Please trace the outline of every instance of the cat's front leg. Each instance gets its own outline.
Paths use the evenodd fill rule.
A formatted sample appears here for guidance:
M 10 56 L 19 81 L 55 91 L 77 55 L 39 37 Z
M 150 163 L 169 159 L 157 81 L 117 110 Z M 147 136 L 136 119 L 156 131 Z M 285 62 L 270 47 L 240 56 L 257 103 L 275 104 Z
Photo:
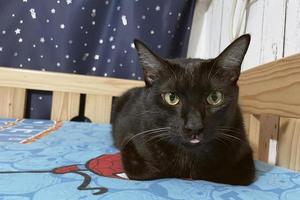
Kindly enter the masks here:
M 156 167 L 153 161 L 151 163 L 150 158 L 143 156 L 139 155 L 139 154 L 136 150 L 135 146 L 132 143 L 127 145 L 127 147 L 122 150 L 121 149 L 122 160 L 123 166 L 126 174 L 130 179 L 137 180 L 148 180 L 162 178 L 163 174 L 160 169 Z

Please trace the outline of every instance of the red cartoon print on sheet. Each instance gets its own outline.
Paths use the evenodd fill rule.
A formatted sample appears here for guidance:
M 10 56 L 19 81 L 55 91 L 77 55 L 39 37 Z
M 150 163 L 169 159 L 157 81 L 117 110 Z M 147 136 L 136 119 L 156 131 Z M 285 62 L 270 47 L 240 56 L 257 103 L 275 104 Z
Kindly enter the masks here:
M 59 174 L 74 173 L 80 175 L 84 178 L 83 182 L 76 188 L 79 190 L 94 190 L 93 194 L 96 195 L 102 194 L 108 191 L 108 188 L 102 187 L 88 187 L 92 179 L 85 171 L 89 171 L 100 176 L 115 178 L 124 179 L 128 179 L 124 172 L 121 160 L 121 156 L 119 152 L 114 154 L 104 154 L 92 159 L 87 161 L 85 165 L 71 165 L 58 167 L 53 169 L 49 171 L 48 170 L 36 171 L 4 171 L 0 172 L 0 174 L 24 173 L 50 173 Z

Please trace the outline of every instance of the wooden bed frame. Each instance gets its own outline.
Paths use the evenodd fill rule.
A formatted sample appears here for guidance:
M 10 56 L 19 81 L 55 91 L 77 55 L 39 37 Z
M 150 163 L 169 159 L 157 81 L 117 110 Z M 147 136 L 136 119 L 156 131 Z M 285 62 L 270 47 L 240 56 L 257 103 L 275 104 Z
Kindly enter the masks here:
M 245 71 L 241 75 L 239 82 L 240 90 L 240 104 L 243 111 L 246 129 L 250 143 L 253 149 L 255 158 L 264 161 L 288 168 L 300 171 L 300 54 L 298 54 Z M 27 89 L 49 91 L 53 91 L 52 104 L 51 119 L 64 121 L 69 120 L 79 114 L 80 94 L 86 94 L 85 115 L 94 122 L 101 123 L 109 123 L 111 110 L 112 100 L 113 96 L 118 96 L 128 89 L 133 87 L 145 85 L 142 81 L 137 81 L 69 74 L 16 69 L 0 67 L 0 117 L 4 117 L 23 118 L 25 113 L 26 93 Z

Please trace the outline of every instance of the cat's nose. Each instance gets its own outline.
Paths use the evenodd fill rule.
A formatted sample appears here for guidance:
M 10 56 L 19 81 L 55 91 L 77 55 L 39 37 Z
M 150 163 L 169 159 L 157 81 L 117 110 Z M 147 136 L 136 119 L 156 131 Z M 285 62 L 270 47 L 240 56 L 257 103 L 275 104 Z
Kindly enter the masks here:
M 188 123 L 185 125 L 185 129 L 189 132 L 194 133 L 198 133 L 202 132 L 203 128 L 203 124 L 201 123 Z
M 189 132 L 195 134 L 196 134 L 202 131 L 203 127 L 202 118 L 200 113 L 196 111 L 190 111 L 192 112 L 188 113 L 184 128 Z

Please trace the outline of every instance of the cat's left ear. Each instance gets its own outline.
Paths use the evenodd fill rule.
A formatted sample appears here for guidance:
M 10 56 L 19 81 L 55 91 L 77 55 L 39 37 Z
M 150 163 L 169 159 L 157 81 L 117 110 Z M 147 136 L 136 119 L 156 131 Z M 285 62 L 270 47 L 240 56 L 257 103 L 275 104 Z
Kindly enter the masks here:
M 221 73 L 228 78 L 231 82 L 236 83 L 239 77 L 241 69 L 241 65 L 250 43 L 251 38 L 249 34 L 246 34 L 241 36 L 231 43 L 216 59 L 216 64 L 220 70 L 221 66 L 222 70 L 225 73 Z
M 168 65 L 166 61 L 162 58 L 157 55 L 151 50 L 142 42 L 139 40 L 135 39 L 134 41 L 135 47 L 137 51 L 139 57 L 140 63 L 143 69 L 144 75 L 144 79 L 147 86 L 151 86 L 161 75 L 166 73 L 163 73 Z

